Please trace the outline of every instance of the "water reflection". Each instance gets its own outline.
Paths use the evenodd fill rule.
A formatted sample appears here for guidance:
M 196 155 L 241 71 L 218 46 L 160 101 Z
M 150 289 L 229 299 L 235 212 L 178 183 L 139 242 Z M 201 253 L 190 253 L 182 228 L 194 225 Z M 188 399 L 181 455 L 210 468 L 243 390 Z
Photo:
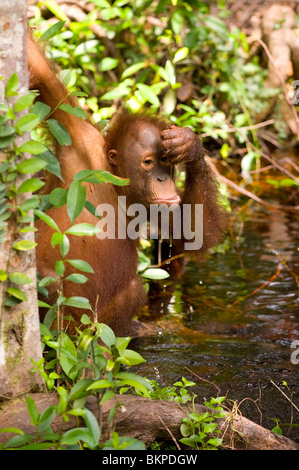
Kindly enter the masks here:
M 208 263 L 185 262 L 183 269 L 177 268 L 177 278 L 165 281 L 161 292 L 157 292 L 153 287 L 149 314 L 162 329 L 163 334 L 142 340 L 136 348 L 148 362 L 138 366 L 137 372 L 150 378 L 157 378 L 161 386 L 170 385 L 183 376 L 196 382 L 196 378 L 189 370 L 198 376 L 213 383 L 221 389 L 220 393 L 240 402 L 247 397 L 258 401 L 260 412 L 250 399 L 243 402 L 241 410 L 245 416 L 257 422 L 262 418 L 262 424 L 271 429 L 275 423 L 268 418 L 279 418 L 281 423 L 289 423 L 291 418 L 290 405 L 278 390 L 271 384 L 271 380 L 280 385 L 285 381 L 294 393 L 293 400 L 299 407 L 299 365 L 290 363 L 292 340 L 299 340 L 299 311 L 298 288 L 295 274 L 299 275 L 298 244 L 298 221 L 295 216 L 277 212 L 265 215 L 264 210 L 256 207 L 246 221 L 237 241 L 228 236 L 223 244 L 210 257 Z M 198 379 L 196 390 L 200 400 L 217 394 L 216 387 Z M 289 436 L 299 441 L 299 430 L 294 428 Z M 294 423 L 299 424 L 299 414 L 294 410 Z

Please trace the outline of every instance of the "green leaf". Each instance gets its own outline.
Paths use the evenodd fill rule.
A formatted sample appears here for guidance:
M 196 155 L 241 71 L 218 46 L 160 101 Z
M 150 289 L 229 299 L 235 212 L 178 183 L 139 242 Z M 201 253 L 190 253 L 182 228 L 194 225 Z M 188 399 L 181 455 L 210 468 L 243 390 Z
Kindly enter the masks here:
M 68 18 L 63 11 L 56 2 L 57 1 L 51 0 L 46 0 L 44 3 L 47 8 L 59 19 L 62 21 L 68 21 Z
M 34 192 L 40 189 L 45 183 L 40 180 L 37 178 L 32 178 L 25 180 L 20 186 L 17 191 L 17 193 Z
M 98 231 L 96 227 L 90 224 L 84 223 L 80 223 L 82 224 L 77 224 L 73 226 L 72 226 L 68 229 L 67 229 L 65 233 L 68 234 L 79 236 L 92 236 L 99 232 Z
M 189 50 L 189 48 L 187 47 L 183 47 L 179 49 L 178 49 L 175 54 L 174 56 L 173 63 L 176 63 L 184 59 L 188 56 Z
M 66 236 L 68 235 L 63 234 L 62 242 L 59 244 L 59 248 L 61 253 L 61 256 L 64 258 L 67 254 L 69 252 L 70 246 L 70 242 L 68 237 Z
M 123 362 L 123 358 L 125 359 L 124 363 L 127 365 L 131 366 L 139 364 L 145 361 L 145 360 L 140 354 L 135 351 L 128 349 L 126 349 L 121 355 L 121 357 L 119 358 L 121 362 Z
M 34 105 L 33 110 L 35 115 L 38 117 L 40 123 L 51 111 L 51 107 L 39 101 L 37 101 Z
M 82 284 L 87 282 L 88 280 L 89 279 L 85 276 L 81 274 L 77 273 L 74 273 L 66 277 L 66 280 L 68 280 L 75 283 Z
M 6 281 L 7 277 L 7 275 L 5 271 L 1 269 L 0 270 L 0 282 Z
M 43 159 L 47 164 L 46 166 L 46 170 L 50 172 L 56 176 L 63 181 L 61 174 L 60 164 L 58 160 L 54 154 L 48 149 L 47 151 L 41 154 L 39 154 L 39 158 Z
M 51 430 L 50 426 L 56 414 L 56 406 L 51 406 L 47 408 L 40 414 L 38 428 L 37 428 L 39 433 L 48 432 L 52 433 L 51 432 Z
M 42 287 L 47 286 L 53 283 L 58 281 L 58 278 L 51 276 L 46 276 L 48 277 L 44 277 L 39 283 L 39 286 Z
M 15 297 L 20 300 L 25 301 L 27 301 L 27 298 L 24 292 L 19 289 L 12 287 L 11 287 L 7 289 L 7 292 L 14 297 Z
M 81 323 L 85 325 L 92 324 L 92 322 L 90 318 L 87 316 L 89 315 L 83 314 L 80 320 Z
M 146 62 L 139 62 L 135 64 L 134 64 L 126 69 L 123 73 L 121 77 L 122 80 L 128 77 L 129 76 L 134 74 L 146 66 Z
M 175 34 L 178 35 L 180 34 L 184 21 L 184 12 L 181 10 L 175 9 L 171 17 L 171 22 L 172 28 Z
M 78 296 L 74 296 L 65 300 L 64 305 L 71 306 L 84 309 L 92 310 L 92 309 L 89 303 L 88 299 Z
M 105 58 L 104 57 L 100 63 L 100 71 L 105 72 L 103 71 L 108 71 L 114 69 L 119 63 L 119 59 L 108 57 Z
M 8 277 L 10 281 L 16 284 L 22 285 L 24 284 L 28 284 L 32 282 L 32 279 L 27 275 L 23 273 L 19 272 L 15 272 L 10 274 L 9 273 Z
M 74 107 L 68 104 L 62 104 L 58 107 L 62 110 L 77 117 L 85 120 L 86 118 L 87 120 L 87 116 L 85 112 L 82 108 L 78 107 Z
M 84 42 L 79 43 L 79 44 L 76 48 L 73 54 L 74 54 L 75 57 L 79 57 L 78 56 L 91 53 L 96 52 L 96 49 L 99 43 L 99 40 L 95 39 L 91 39 Z
M 101 323 L 100 326 L 100 337 L 101 339 L 104 343 L 106 345 L 110 348 L 114 345 L 116 344 L 116 339 L 115 335 L 113 331 L 109 326 L 104 323 Z
M 13 142 L 15 138 L 15 136 L 13 135 L 11 136 L 9 136 L 0 138 L 0 149 L 9 147 Z
M 253 163 L 259 156 L 257 153 L 258 152 L 250 151 L 244 156 L 243 157 L 241 161 L 242 176 L 245 178 L 250 178 L 249 170 L 250 171 L 251 170 Z
M 174 90 L 175 89 L 169 88 L 164 96 L 163 101 L 163 110 L 166 115 L 169 115 L 173 113 L 175 109 L 177 102 L 176 94 Z
M 17 169 L 20 173 L 26 173 L 24 174 L 31 173 L 36 173 L 42 169 L 46 166 L 46 162 L 38 158 L 34 157 L 33 158 L 27 159 L 22 162 L 21 163 L 16 165 Z
M 87 97 L 89 96 L 85 93 L 80 91 L 75 91 L 70 93 L 71 96 L 83 97 Z
M 25 132 L 30 131 L 36 127 L 39 122 L 39 118 L 34 114 L 32 113 L 28 113 L 20 118 L 16 124 L 15 127 L 16 130 L 21 133 Z
M 158 268 L 151 268 L 147 269 L 141 274 L 142 276 L 143 277 L 154 280 L 160 280 L 165 279 L 169 277 L 169 274 L 165 270 Z
M 170 60 L 167 60 L 165 66 L 165 72 L 167 79 L 166 81 L 172 86 L 174 86 L 176 83 L 176 76 L 175 69 L 173 65 Z
M 112 100 L 121 98 L 128 95 L 129 94 L 131 90 L 131 86 L 133 85 L 133 80 L 129 79 L 126 79 L 125 81 L 121 83 L 115 88 L 114 89 L 107 92 L 101 97 L 101 100 Z M 129 80 L 130 82 L 127 81 Z
M 35 215 L 36 215 L 48 225 L 55 230 L 55 231 L 60 232 L 59 228 L 55 221 L 47 214 L 42 211 L 38 210 L 36 210 L 34 211 Z
M 111 390 L 107 390 L 103 395 L 99 403 L 101 405 L 115 396 L 115 393 Z
M 141 392 L 144 396 L 149 396 L 149 391 L 153 390 L 152 389 L 152 388 L 148 381 L 142 377 L 139 376 L 132 373 L 126 372 L 120 372 L 116 374 L 115 378 L 119 380 L 120 381 L 119 385 L 128 385 L 132 386 Z
M 130 337 L 117 337 L 116 340 L 116 347 L 120 355 L 124 354 L 123 353 L 126 349 L 131 339 Z
M 65 334 L 63 332 L 61 340 L 60 363 L 63 370 L 67 375 L 69 377 L 74 380 L 78 372 L 77 367 L 77 352 L 74 344 L 70 338 Z
M 36 247 L 37 245 L 37 243 L 29 240 L 23 240 L 19 242 L 18 242 L 13 245 L 13 248 L 20 251 L 27 251 L 32 249 Z
M 196 448 L 197 446 L 197 440 L 196 440 L 189 438 L 186 437 L 186 438 L 179 439 L 181 440 L 179 441 L 186 445 L 192 447 Z
M 65 266 L 63 260 L 60 260 L 55 263 L 55 271 L 58 276 L 63 276 L 63 275 L 65 271 Z
M 24 435 L 24 431 L 21 430 L 21 429 L 13 427 L 8 427 L 0 429 L 0 433 L 15 433 L 17 434 Z
M 15 132 L 15 128 L 9 125 L 2 125 L 4 126 L 0 126 L 0 137 L 5 137 L 13 135 Z
M 47 121 L 50 131 L 57 140 L 61 145 L 71 145 L 72 141 L 70 136 L 68 132 L 64 126 L 56 120 L 54 119 L 48 119 Z
M 51 204 L 55 206 L 56 207 L 61 207 L 66 204 L 67 198 L 67 189 L 61 188 L 55 188 L 50 194 L 49 199 Z
M 62 29 L 66 21 L 64 20 L 65 21 L 60 21 L 51 26 L 49 29 L 44 32 L 40 38 L 41 41 L 46 41 L 51 38 L 58 34 Z
M 36 96 L 34 96 L 36 95 L 31 93 L 24 96 L 21 96 L 16 102 L 13 108 L 14 113 L 15 112 L 18 112 L 23 110 L 31 106 Z
M 204 22 L 205 20 L 205 26 L 212 30 L 213 31 L 221 37 L 226 34 L 228 30 L 226 25 L 220 18 L 210 15 L 212 16 L 206 16 Z
M 100 221 L 101 217 L 97 215 L 96 207 L 89 201 L 86 200 L 85 203 L 84 207 L 93 215 L 99 219 Z
M 86 391 L 89 385 L 93 383 L 93 379 L 89 378 L 84 378 L 78 382 L 73 386 L 69 395 L 69 400 L 77 400 L 77 399 L 88 395 L 88 393 Z
M 15 448 L 22 449 L 26 448 L 25 444 L 29 443 L 33 441 L 33 436 L 29 434 L 22 434 L 24 435 L 16 436 L 15 436 L 8 440 L 5 445 L 4 448 L 10 449 L 11 448 Z
M 139 92 L 142 98 L 146 101 L 150 102 L 153 106 L 158 108 L 160 104 L 160 103 L 159 99 L 150 86 L 144 84 L 138 83 L 137 86 Z
M 22 302 L 21 300 L 16 298 L 12 296 L 10 296 L 6 298 L 4 302 L 4 306 L 9 307 L 14 307 Z
M 38 300 L 38 306 L 42 308 L 44 307 L 50 309 L 54 308 L 53 307 L 47 303 L 40 300 Z M 42 333 L 42 329 L 47 327 L 44 326 L 46 325 L 40 324 L 40 325 L 41 331 Z
M 63 241 L 63 239 L 64 235 L 62 233 L 58 232 L 54 232 L 51 238 L 51 245 L 53 248 L 57 245 L 61 244 Z
M 223 441 L 223 439 L 219 438 L 212 438 L 207 441 L 207 444 L 209 444 L 213 446 L 218 447 L 222 445 Z
M 36 208 L 40 203 L 40 199 L 38 196 L 34 195 L 32 197 L 24 201 L 20 206 L 20 210 L 25 211 Z
M 60 70 L 60 71 L 57 76 L 58 76 L 59 80 L 66 86 L 64 87 L 69 87 L 71 83 L 72 79 L 72 70 L 68 69 L 63 69 L 65 70 Z
M 58 415 L 63 413 L 67 410 L 68 402 L 68 394 L 67 390 L 63 387 L 60 386 L 56 388 L 59 395 L 59 403 L 57 407 L 57 413 Z
M 80 170 L 74 177 L 74 181 L 86 182 L 95 183 L 104 183 L 109 182 L 115 185 L 123 186 L 129 184 L 129 179 L 121 178 L 116 176 L 109 172 L 105 170 Z
M 41 142 L 33 140 L 29 140 L 31 141 L 26 142 L 19 147 L 19 149 L 21 152 L 34 154 L 40 154 L 45 152 L 46 150 L 47 152 L 47 147 L 43 144 Z
M 68 190 L 67 197 L 67 210 L 71 223 L 73 223 L 75 219 L 79 216 L 82 211 L 83 210 L 86 198 L 86 186 L 83 186 L 79 181 L 73 181 L 70 186 Z
M 86 391 L 98 389 L 109 388 L 114 386 L 113 382 L 111 382 L 107 379 L 101 379 L 95 381 L 90 385 L 88 387 L 86 390 Z
M 17 92 L 18 88 L 19 81 L 16 73 L 14 73 L 8 80 L 6 87 L 5 96 L 8 97 L 14 96 L 18 94 Z
M 81 428 L 79 427 L 65 432 L 60 442 L 61 445 L 73 446 L 75 445 L 80 441 L 84 442 L 89 448 L 93 448 L 94 446 L 94 440 L 89 431 L 87 428 Z
M 90 264 L 82 260 L 78 259 L 74 259 L 70 260 L 65 260 L 69 263 L 74 267 L 84 272 L 94 273 L 94 271 Z

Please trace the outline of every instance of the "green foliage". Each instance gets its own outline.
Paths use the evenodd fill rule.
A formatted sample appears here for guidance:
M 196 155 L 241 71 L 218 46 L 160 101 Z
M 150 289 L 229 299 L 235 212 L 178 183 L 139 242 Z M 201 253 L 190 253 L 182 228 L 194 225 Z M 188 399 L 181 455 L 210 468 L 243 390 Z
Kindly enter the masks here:
M 221 405 L 225 398 L 226 397 L 216 397 L 218 398 L 213 398 L 208 402 L 204 402 L 204 405 L 211 410 L 200 414 L 194 410 L 190 413 L 182 420 L 181 431 L 183 438 L 179 441 L 195 449 L 210 450 L 217 450 L 222 444 L 222 439 L 216 436 L 222 432 L 217 427 L 216 419 L 225 417 L 225 413 Z
M 38 13 L 30 23 L 39 27 L 42 40 L 46 34 L 51 46 L 49 53 L 63 68 L 70 70 L 69 90 L 77 86 L 93 98 L 82 98 L 80 103 L 89 106 L 96 121 L 104 121 L 112 116 L 120 103 L 137 110 L 145 106 L 166 114 L 177 124 L 190 126 L 196 131 L 204 132 L 209 136 L 227 138 L 226 132 L 232 125 L 239 127 L 251 124 L 251 115 L 260 111 L 275 92 L 264 87 L 266 73 L 259 64 L 257 55 L 252 57 L 249 45 L 243 32 L 238 29 L 230 31 L 223 19 L 230 13 L 220 1 L 217 15 L 211 15 L 206 2 L 195 0 L 191 2 L 163 0 L 156 2 L 141 0 L 133 2 L 116 0 L 112 2 L 96 0 L 94 8 L 82 22 L 69 21 L 67 26 L 61 20 L 49 29 L 46 21 Z M 94 31 L 95 24 L 106 38 L 104 45 Z M 58 6 L 51 2 L 50 11 L 61 19 Z M 236 138 L 244 141 L 249 131 L 245 131 L 240 134 L 236 133 Z
M 141 442 L 132 438 L 119 436 L 114 431 L 111 438 L 106 442 L 100 443 L 102 430 L 98 420 L 85 406 L 87 397 L 92 395 L 97 397 L 99 406 L 115 396 L 118 390 L 126 386 L 130 386 L 144 396 L 148 396 L 152 388 L 148 381 L 135 374 L 121 371 L 122 366 L 129 367 L 140 363 L 144 360 L 139 354 L 127 348 L 130 338 L 116 338 L 112 330 L 106 324 L 92 323 L 88 316 L 84 315 L 81 320 L 88 327 L 84 330 L 79 332 L 73 340 L 63 332 L 50 331 L 45 325 L 41 325 L 42 343 L 47 349 L 46 357 L 35 363 L 32 359 L 34 370 L 38 370 L 50 391 L 55 390 L 59 397 L 58 405 L 49 406 L 44 412 L 39 413 L 33 399 L 28 394 L 27 399 L 27 410 L 37 431 L 33 434 L 26 434 L 18 428 L 2 428 L 0 432 L 9 432 L 17 434 L 4 445 L 2 449 L 36 450 L 49 449 L 82 449 L 87 448 L 92 450 L 105 449 L 145 450 L 145 445 Z M 60 434 L 52 432 L 51 424 L 56 416 L 60 416 L 67 422 L 72 415 L 84 421 L 86 427 L 77 427 Z M 115 402 L 110 411 L 108 421 L 113 420 L 117 409 L 122 403 Z M 91 378 L 82 377 L 85 370 L 90 369 Z M 59 375 L 56 371 L 58 366 L 62 369 Z M 63 381 L 65 385 L 58 385 L 59 381 Z M 49 361 L 47 357 L 53 357 Z
M 216 419 L 226 417 L 222 404 L 226 397 L 211 398 L 210 400 L 203 403 L 208 410 L 203 413 L 197 413 L 195 405 L 196 394 L 190 392 L 189 388 L 197 385 L 193 382 L 187 380 L 184 376 L 180 381 L 175 382 L 172 387 L 168 387 L 160 388 L 158 382 L 155 380 L 150 381 L 152 388 L 149 396 L 153 399 L 175 401 L 185 413 L 186 417 L 182 419 L 180 430 L 183 437 L 180 440 L 181 443 L 196 450 L 216 450 L 222 446 L 222 440 L 218 435 L 222 433 L 218 428 Z M 186 404 L 186 407 L 181 406 Z
M 264 86 L 268 72 L 260 63 L 260 54 L 239 28 L 230 29 L 225 20 L 231 14 L 224 1 L 213 2 L 213 11 L 209 3 L 199 0 L 188 2 L 181 0 L 160 0 L 153 2 L 146 0 L 118 0 L 106 1 L 93 1 L 93 9 L 80 21 L 68 18 L 54 1 L 44 3 L 58 21 L 54 25 L 43 17 L 44 12 L 37 5 L 35 17 L 29 23 L 37 29 L 37 35 L 48 41 L 47 52 L 63 69 L 61 75 L 71 94 L 76 94 L 81 105 L 90 112 L 94 121 L 103 129 L 120 106 L 124 105 L 135 111 L 144 108 L 149 108 L 167 116 L 176 125 L 189 127 L 200 134 L 206 147 L 217 147 L 226 165 L 239 165 L 242 178 L 250 184 L 255 176 L 250 171 L 256 169 L 259 175 L 262 148 L 254 126 L 256 116 L 268 108 L 270 99 L 281 91 Z M 50 121 L 51 130 L 65 144 L 63 128 L 53 128 Z M 284 124 L 277 115 L 274 128 L 279 130 L 280 141 Z M 232 153 L 237 146 L 247 151 L 237 160 Z M 278 184 L 269 180 L 270 189 L 276 188 Z M 64 110 L 68 112 L 67 107 L 61 103 Z M 13 93 L 14 84 L 12 80 L 11 89 Z M 20 124 L 30 126 L 30 122 Z M 70 113 L 80 112 L 73 109 Z

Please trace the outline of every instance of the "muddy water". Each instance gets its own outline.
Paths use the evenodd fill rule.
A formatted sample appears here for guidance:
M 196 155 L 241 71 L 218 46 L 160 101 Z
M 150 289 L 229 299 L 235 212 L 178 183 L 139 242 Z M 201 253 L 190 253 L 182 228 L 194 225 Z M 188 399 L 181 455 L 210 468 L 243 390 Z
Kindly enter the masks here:
M 198 383 L 193 389 L 200 401 L 221 394 L 239 402 L 241 414 L 270 429 L 276 424 L 270 418 L 279 419 L 285 435 L 292 416 L 291 405 L 275 387 L 271 380 L 289 395 L 287 388 L 281 382 L 286 381 L 293 394 L 293 400 L 299 409 L 299 364 L 292 363 L 291 355 L 295 350 L 291 348 L 291 343 L 299 338 L 299 308 L 298 287 L 295 274 L 299 275 L 298 242 L 298 221 L 294 216 L 276 212 L 270 214 L 257 206 L 243 222 L 240 216 L 232 225 L 234 236 L 228 235 L 225 240 L 209 258 L 208 263 L 186 262 L 176 278 L 160 284 L 161 292 L 152 295 L 149 313 L 161 329 L 161 333 L 138 342 L 137 349 L 147 362 L 135 368 L 137 372 L 151 379 L 158 379 L 160 386 L 171 385 L 183 376 Z M 288 435 L 299 442 L 299 428 L 293 428 Z M 299 424 L 299 413 L 293 410 L 295 424 Z

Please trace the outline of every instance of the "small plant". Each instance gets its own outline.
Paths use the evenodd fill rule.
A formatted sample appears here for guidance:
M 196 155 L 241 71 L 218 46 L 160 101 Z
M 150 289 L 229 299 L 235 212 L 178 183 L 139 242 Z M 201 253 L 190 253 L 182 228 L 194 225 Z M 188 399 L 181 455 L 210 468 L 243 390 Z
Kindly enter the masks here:
M 145 361 L 138 353 L 127 348 L 130 338 L 116 338 L 113 332 L 106 324 L 93 323 L 85 314 L 80 321 L 88 327 L 79 333 L 73 342 L 65 333 L 61 342 L 56 341 L 50 331 L 42 326 L 42 341 L 55 352 L 56 358 L 46 364 L 45 359 L 33 363 L 34 369 L 40 371 L 50 391 L 56 391 L 59 397 L 58 405 L 48 407 L 44 412 L 39 413 L 33 399 L 28 394 L 27 399 L 27 409 L 31 419 L 36 428 L 36 434 L 26 434 L 18 428 L 7 428 L 0 430 L 0 432 L 11 432 L 17 434 L 2 447 L 6 449 L 37 450 L 52 448 L 57 449 L 140 449 L 145 449 L 144 444 L 136 439 L 118 436 L 115 431 L 107 442 L 101 443 L 102 428 L 106 423 L 101 423 L 101 405 L 110 399 L 115 397 L 120 388 L 133 387 L 140 395 L 149 397 L 152 388 L 148 381 L 137 375 L 122 369 Z M 78 426 L 61 434 L 52 432 L 51 424 L 56 416 L 61 416 L 66 422 L 73 416 L 83 419 L 85 427 Z M 95 416 L 85 405 L 88 396 L 96 396 L 99 409 L 99 421 Z M 116 401 L 109 412 L 107 425 L 115 418 L 116 412 L 121 403 Z M 61 367 L 61 374 L 50 370 L 56 368 L 59 363 Z M 83 377 L 86 371 L 90 372 L 91 377 Z M 57 384 L 63 381 L 63 385 Z
M 183 437 L 180 442 L 195 449 L 208 450 L 216 450 L 221 446 L 223 441 L 221 438 L 217 437 L 221 432 L 217 427 L 217 422 L 214 421 L 218 418 L 223 418 L 225 414 L 221 404 L 225 399 L 225 397 L 216 397 L 218 398 L 213 398 L 208 402 L 204 402 L 204 405 L 208 407 L 211 411 L 204 412 L 199 414 L 194 410 L 190 413 L 182 420 L 181 431 Z
M 194 387 L 196 383 L 189 381 L 183 376 L 181 381 L 177 381 L 170 387 L 160 388 L 156 380 L 149 381 L 153 389 L 148 393 L 152 399 L 175 401 L 182 410 L 186 413 L 186 417 L 182 419 L 180 430 L 183 437 L 179 440 L 183 444 L 197 450 L 216 450 L 222 445 L 223 439 L 218 437 L 221 432 L 217 427 L 216 419 L 225 417 L 226 413 L 221 405 L 227 397 L 217 397 L 203 403 L 207 408 L 207 411 L 203 413 L 197 413 L 195 405 L 196 394 L 190 392 L 189 387 Z M 154 443 L 152 449 L 159 449 L 162 444 Z M 187 405 L 188 411 L 181 405 Z

